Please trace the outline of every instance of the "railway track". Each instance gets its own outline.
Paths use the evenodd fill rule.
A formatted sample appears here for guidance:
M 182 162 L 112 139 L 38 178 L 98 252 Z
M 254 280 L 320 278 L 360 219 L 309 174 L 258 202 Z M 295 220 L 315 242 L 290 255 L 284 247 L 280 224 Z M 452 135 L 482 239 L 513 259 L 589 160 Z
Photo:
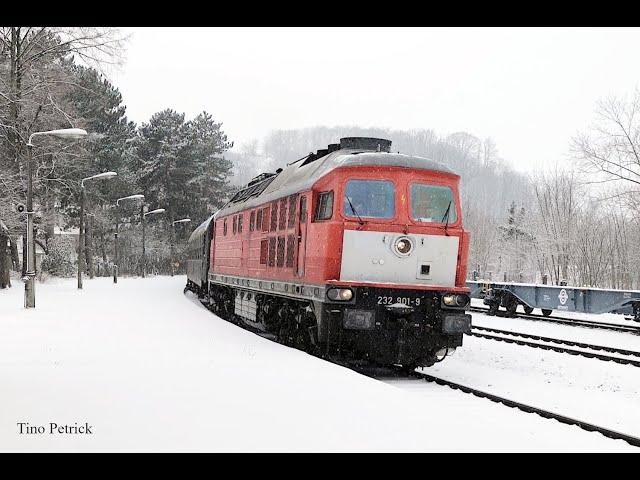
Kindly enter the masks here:
M 498 403 L 512 408 L 516 408 L 527 413 L 536 413 L 544 418 L 553 419 L 565 424 L 577 426 L 584 430 L 591 432 L 597 432 L 609 438 L 614 439 L 623 440 L 633 446 L 640 447 L 640 438 L 598 426 L 582 420 L 572 418 L 502 397 L 431 375 L 418 372 L 413 372 L 411 376 L 422 379 L 426 381 L 449 387 L 453 389 Z
M 594 358 L 603 361 L 608 361 L 620 364 L 629 365 L 640 367 L 640 352 L 627 351 L 626 355 L 630 355 L 639 356 L 638 360 L 607 355 L 562 347 L 540 343 L 530 342 L 513 338 L 509 338 L 498 336 L 485 334 L 472 331 L 469 335 L 490 340 L 497 341 L 550 351 L 588 358 Z M 598 348 L 603 349 L 608 347 L 594 345 L 580 348 Z M 557 339 L 550 339 L 548 340 L 561 343 L 564 341 Z M 522 335 L 512 332 L 506 332 L 518 336 Z
M 578 319 L 572 319 L 565 317 L 547 317 L 540 315 L 518 313 L 516 318 L 554 323 L 566 325 L 577 326 L 592 328 L 603 329 L 621 332 L 631 333 L 640 335 L 640 327 L 632 325 L 623 325 L 605 322 L 600 322 Z M 470 307 L 470 310 L 487 314 L 489 310 L 488 308 L 476 307 Z
M 569 417 L 536 407 L 480 390 L 427 374 L 415 371 L 409 374 L 410 377 L 421 379 L 431 383 L 449 387 L 453 389 L 498 403 L 513 408 L 529 413 L 537 414 L 544 418 L 550 419 L 554 419 L 564 424 L 577 426 L 582 429 L 589 432 L 597 432 L 611 439 L 622 440 L 635 447 L 640 447 L 640 438 L 596 425 L 582 420 Z

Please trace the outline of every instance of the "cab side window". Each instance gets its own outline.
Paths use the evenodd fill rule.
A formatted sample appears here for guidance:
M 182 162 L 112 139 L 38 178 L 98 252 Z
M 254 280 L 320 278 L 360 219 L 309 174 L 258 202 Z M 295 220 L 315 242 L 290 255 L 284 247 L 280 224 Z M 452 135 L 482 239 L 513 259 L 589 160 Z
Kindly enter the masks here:
M 317 220 L 327 220 L 332 217 L 333 207 L 333 203 L 334 195 L 332 190 L 328 192 L 323 192 L 318 195 L 318 199 L 315 218 Z

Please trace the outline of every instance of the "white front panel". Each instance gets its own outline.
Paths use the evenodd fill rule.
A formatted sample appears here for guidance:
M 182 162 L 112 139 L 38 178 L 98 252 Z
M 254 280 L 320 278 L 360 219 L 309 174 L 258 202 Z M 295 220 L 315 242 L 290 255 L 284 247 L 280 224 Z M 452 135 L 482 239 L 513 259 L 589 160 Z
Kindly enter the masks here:
M 407 234 L 344 230 L 340 281 L 355 281 L 431 285 L 450 287 L 455 286 L 455 280 L 459 240 L 458 236 Z M 393 252 L 393 244 L 400 237 L 407 236 L 413 241 L 413 249 L 408 256 L 402 257 Z

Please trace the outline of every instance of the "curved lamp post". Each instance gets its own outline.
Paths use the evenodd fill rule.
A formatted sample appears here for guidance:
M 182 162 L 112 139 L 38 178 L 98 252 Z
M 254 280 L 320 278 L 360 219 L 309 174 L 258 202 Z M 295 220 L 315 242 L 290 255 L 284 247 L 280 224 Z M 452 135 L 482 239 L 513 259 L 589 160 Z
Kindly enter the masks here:
M 114 255 L 113 278 L 113 283 L 116 284 L 118 275 L 118 238 L 119 216 L 116 210 L 116 216 L 114 238 Z M 136 194 L 123 197 L 116 200 L 116 207 L 118 207 L 120 201 L 138 199 L 143 199 L 145 198 L 143 194 Z
M 144 207 L 144 203 L 141 207 L 141 212 L 142 234 L 142 277 L 145 278 L 146 274 L 146 260 L 145 237 L 145 218 L 147 215 L 160 214 L 165 212 L 165 208 L 156 209 L 152 211 L 144 212 L 145 205 Z
M 79 139 L 87 136 L 86 130 L 75 128 L 69 129 L 62 129 L 39 132 L 35 132 L 30 135 L 27 145 L 27 175 L 28 179 L 27 188 L 27 230 L 26 235 L 27 239 L 26 258 L 26 272 L 23 280 L 25 284 L 25 290 L 24 301 L 25 308 L 35 308 L 35 239 L 33 229 L 33 181 L 32 158 L 33 138 L 41 136 L 51 136 L 64 139 Z
M 77 289 L 83 289 L 82 276 L 82 271 L 84 267 L 84 220 L 85 198 L 85 191 L 84 182 L 91 180 L 108 179 L 117 176 L 117 172 L 105 172 L 81 179 L 81 197 L 80 216 L 79 237 L 78 260 L 77 283 Z
M 173 221 L 171 224 L 170 252 L 170 272 L 171 276 L 174 276 L 174 254 L 175 232 L 175 224 L 180 223 L 186 223 L 191 222 L 191 218 L 185 218 Z

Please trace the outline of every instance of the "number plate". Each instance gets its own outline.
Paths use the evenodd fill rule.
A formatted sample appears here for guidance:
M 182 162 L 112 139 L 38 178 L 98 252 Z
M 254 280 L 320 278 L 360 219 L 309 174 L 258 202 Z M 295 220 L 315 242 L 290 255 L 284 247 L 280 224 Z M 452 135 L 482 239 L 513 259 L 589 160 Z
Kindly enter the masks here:
M 388 296 L 377 296 L 377 305 L 386 305 L 401 304 L 409 306 L 421 306 L 421 297 L 410 297 Z

